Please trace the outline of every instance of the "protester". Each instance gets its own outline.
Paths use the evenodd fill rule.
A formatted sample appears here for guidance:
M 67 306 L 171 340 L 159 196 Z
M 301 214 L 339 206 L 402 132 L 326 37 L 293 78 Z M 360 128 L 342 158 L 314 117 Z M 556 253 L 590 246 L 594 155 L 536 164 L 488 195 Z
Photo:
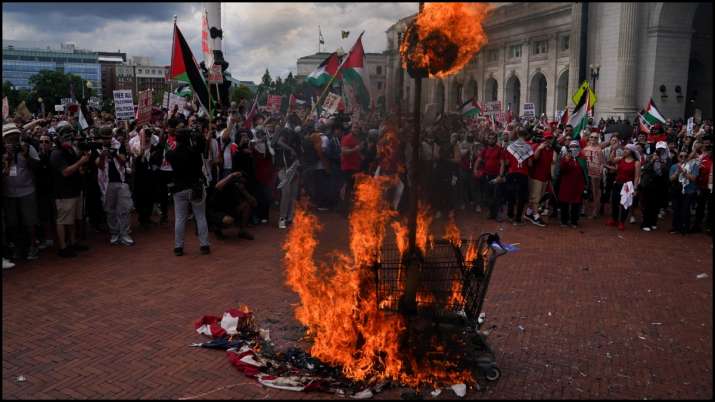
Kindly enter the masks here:
M 684 235 L 690 232 L 690 222 L 691 208 L 695 200 L 697 192 L 697 183 L 699 164 L 694 153 L 689 154 L 682 150 L 678 155 L 678 161 L 671 166 L 669 174 L 670 176 L 673 213 L 671 234 L 680 234 Z
M 95 162 L 98 168 L 98 180 L 107 217 L 107 223 L 111 237 L 110 243 L 114 245 L 119 244 L 130 246 L 134 244 L 134 240 L 129 236 L 130 226 L 130 211 L 133 206 L 132 197 L 127 180 L 127 172 L 128 156 L 123 144 L 117 142 L 103 148 L 101 154 L 96 158 Z M 107 127 L 100 130 L 100 137 L 111 141 L 111 128 Z
M 608 226 L 617 226 L 620 231 L 625 230 L 624 224 L 632 208 L 634 198 L 639 184 L 640 176 L 640 156 L 635 145 L 630 144 L 625 147 L 622 157 L 616 157 L 613 161 L 611 165 L 607 165 L 611 170 L 615 171 L 615 177 L 612 189 L 611 204 L 611 218 L 608 222 Z
M 604 153 L 599 143 L 599 137 L 598 133 L 590 132 L 588 145 L 583 150 L 583 155 L 587 162 L 588 170 L 588 176 L 590 184 L 592 205 L 591 206 L 591 212 L 589 216 L 594 220 L 601 213 L 602 199 L 602 178 L 605 161 Z
M 565 227 L 568 225 L 573 228 L 578 227 L 578 222 L 581 210 L 581 205 L 583 201 L 583 193 L 586 186 L 587 178 L 587 162 L 580 152 L 580 148 L 579 141 L 574 140 L 569 143 L 568 149 L 564 149 L 563 156 L 560 161 L 560 182 L 558 200 L 560 204 L 561 220 L 561 226 Z
M 529 168 L 531 165 L 534 152 L 532 148 L 526 141 L 528 134 L 527 130 L 522 127 L 516 128 L 517 139 L 509 144 L 506 149 L 505 157 L 500 173 L 502 177 L 507 173 L 506 179 L 507 193 L 507 215 L 514 225 L 519 225 L 523 223 L 522 218 L 524 207 L 528 199 L 529 192 L 528 181 Z

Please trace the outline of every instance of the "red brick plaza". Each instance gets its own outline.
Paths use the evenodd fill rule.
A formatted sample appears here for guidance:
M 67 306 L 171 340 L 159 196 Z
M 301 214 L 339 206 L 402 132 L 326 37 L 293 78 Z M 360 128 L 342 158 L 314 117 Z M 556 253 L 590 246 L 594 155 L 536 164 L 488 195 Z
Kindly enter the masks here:
M 75 259 L 63 260 L 46 250 L 39 260 L 3 272 L 2 399 L 99 398 L 241 399 L 330 398 L 331 394 L 287 392 L 264 388 L 235 370 L 221 351 L 187 347 L 203 338 L 193 330 L 193 321 L 205 314 L 218 314 L 243 302 L 255 311 L 260 326 L 268 329 L 279 347 L 294 345 L 303 335 L 291 309 L 298 297 L 284 285 L 281 245 L 286 234 L 273 225 L 255 228 L 256 241 L 212 238 L 212 254 L 200 256 L 196 237 L 188 233 L 185 257 L 174 257 L 172 229 L 156 227 L 146 232 L 135 230 L 135 247 L 111 246 L 102 235 L 89 240 L 92 249 Z M 498 260 L 486 301 L 487 327 L 496 325 L 489 338 L 503 374 L 499 381 L 480 391 L 468 390 L 468 399 L 596 399 L 713 398 L 713 296 L 712 239 L 707 235 L 676 236 L 666 234 L 668 223 L 661 221 L 658 231 L 645 234 L 632 224 L 622 233 L 597 221 L 584 220 L 582 229 L 519 227 L 487 221 L 467 212 L 457 216 L 463 234 L 497 230 L 505 242 L 520 243 L 521 250 Z M 347 220 L 332 213 L 319 214 L 323 225 L 321 252 L 347 245 Z M 402 390 L 393 388 L 376 395 L 376 399 L 399 398 Z M 449 389 L 438 398 L 455 397 Z

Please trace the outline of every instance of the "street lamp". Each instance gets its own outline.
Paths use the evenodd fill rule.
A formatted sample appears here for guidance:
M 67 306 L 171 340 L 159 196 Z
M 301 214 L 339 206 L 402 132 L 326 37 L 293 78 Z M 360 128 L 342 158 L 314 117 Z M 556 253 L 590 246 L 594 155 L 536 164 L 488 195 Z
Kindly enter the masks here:
M 86 81 L 86 87 L 91 90 L 93 86 L 92 85 L 91 81 Z M 83 100 L 87 98 L 85 98 L 84 85 L 82 88 L 82 94 Z
M 596 89 L 596 84 L 599 77 L 600 68 L 600 64 L 591 64 L 590 66 L 590 70 L 592 81 L 593 90 L 595 93 Z M 595 117 L 595 105 L 592 105 L 593 114 Z

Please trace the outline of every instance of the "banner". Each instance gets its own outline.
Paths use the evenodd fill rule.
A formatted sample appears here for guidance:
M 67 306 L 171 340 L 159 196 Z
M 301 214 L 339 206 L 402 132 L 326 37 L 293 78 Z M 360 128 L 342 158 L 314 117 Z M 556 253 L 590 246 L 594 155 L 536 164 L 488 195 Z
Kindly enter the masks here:
M 322 107 L 327 113 L 329 115 L 335 114 L 337 110 L 341 100 L 340 96 L 331 92 L 327 95 L 325 100 L 323 103 Z
M 96 110 L 100 110 L 101 106 L 101 102 L 99 97 L 93 96 L 91 97 L 90 97 L 87 103 L 88 106 Z
M 214 65 L 210 68 L 209 73 L 208 80 L 209 84 L 222 84 L 223 82 L 223 76 L 220 65 Z
M 64 112 L 65 108 L 65 105 L 59 104 L 61 105 L 55 105 L 55 112 Z
M 278 95 L 269 95 L 267 101 L 267 106 L 266 104 L 267 109 L 274 113 L 280 112 L 281 104 L 282 100 L 282 96 Z
M 9 106 L 8 99 L 7 97 L 3 97 L 2 111 L 3 115 L 3 119 L 5 119 L 9 117 Z
M 528 117 L 535 117 L 535 105 L 532 103 L 524 103 L 523 106 L 523 116 Z
M 165 98 L 164 103 L 169 112 L 173 111 L 175 105 L 178 105 L 179 112 L 182 112 L 186 103 L 186 99 L 176 94 L 172 93 L 165 93 Z
M 136 112 L 136 121 L 138 127 L 149 122 L 151 118 L 152 102 L 152 90 L 148 89 L 150 90 L 140 91 L 138 95 L 138 106 Z
M 130 120 L 134 118 L 135 114 L 133 99 L 132 94 L 132 90 L 129 89 L 125 90 L 114 90 L 113 92 L 115 111 L 115 118 L 118 120 Z
M 486 102 L 484 105 L 484 114 L 492 116 L 502 111 L 502 105 L 501 101 L 494 101 L 490 102 Z

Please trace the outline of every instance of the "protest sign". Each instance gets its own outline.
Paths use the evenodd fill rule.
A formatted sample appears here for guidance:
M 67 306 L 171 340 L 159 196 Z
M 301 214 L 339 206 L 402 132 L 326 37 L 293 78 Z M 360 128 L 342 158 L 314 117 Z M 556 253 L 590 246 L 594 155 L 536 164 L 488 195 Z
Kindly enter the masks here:
M 186 99 L 178 95 L 171 93 L 169 93 L 167 97 L 168 99 L 167 109 L 171 112 L 176 104 L 177 106 L 178 104 L 178 110 L 180 111 L 184 110 L 184 108 L 186 104 Z
M 278 95 L 269 95 L 267 100 L 267 104 L 266 107 L 272 112 L 280 112 L 281 103 L 282 99 L 282 96 Z
M 58 112 L 64 112 L 65 108 L 65 105 L 59 104 L 61 105 L 55 105 L 55 111 Z
M 491 102 L 486 102 L 485 105 L 484 114 L 493 116 L 494 115 L 502 111 L 502 105 L 501 101 L 493 101 Z
M 92 108 L 96 110 L 99 110 L 101 107 L 101 102 L 99 97 L 93 96 L 89 98 L 87 105 Z
M 535 105 L 532 103 L 524 103 L 523 106 L 523 116 L 528 117 L 534 117 L 536 116 L 535 111 Z
M 133 99 L 132 94 L 132 90 L 114 90 L 113 92 L 115 108 L 115 118 L 118 120 L 130 120 L 134 118 L 135 114 Z
M 2 107 L 3 119 L 6 119 L 9 115 L 9 106 L 8 99 L 7 97 L 3 97 L 3 103 Z
M 331 92 L 327 96 L 322 106 L 323 109 L 330 115 L 336 113 L 341 100 L 340 96 Z
M 151 118 L 152 96 L 152 90 L 150 89 L 144 91 L 140 91 L 138 95 L 138 106 L 136 112 L 136 121 L 138 126 L 148 123 Z
M 494 117 L 496 121 L 501 123 L 505 123 L 507 119 L 506 117 L 506 113 L 502 112 L 498 112 L 494 114 Z
M 209 84 L 222 84 L 223 82 L 223 76 L 220 65 L 213 65 L 209 71 L 208 80 Z
M 690 117 L 687 121 L 687 135 L 689 136 L 693 136 L 694 122 L 694 117 Z

